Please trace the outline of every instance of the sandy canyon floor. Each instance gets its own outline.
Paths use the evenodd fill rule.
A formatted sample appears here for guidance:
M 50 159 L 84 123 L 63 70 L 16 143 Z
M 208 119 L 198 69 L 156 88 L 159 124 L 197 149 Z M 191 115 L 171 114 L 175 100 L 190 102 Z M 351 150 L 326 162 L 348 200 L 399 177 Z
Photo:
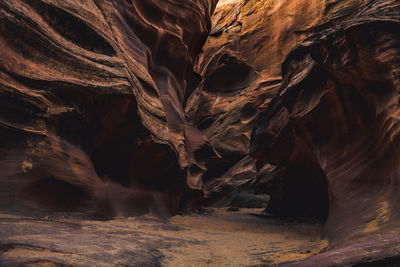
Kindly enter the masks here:
M 105 221 L 80 219 L 58 215 L 47 216 L 39 219 L 6 214 L 0 214 L 1 260 L 2 266 L 144 266 L 246 266 L 273 265 L 305 258 L 326 248 L 327 242 L 321 238 L 321 224 L 312 220 L 305 221 L 275 218 L 263 215 L 261 209 L 242 209 L 232 212 L 222 209 L 210 209 L 202 215 L 193 213 L 175 216 L 166 221 L 150 216 L 119 218 Z

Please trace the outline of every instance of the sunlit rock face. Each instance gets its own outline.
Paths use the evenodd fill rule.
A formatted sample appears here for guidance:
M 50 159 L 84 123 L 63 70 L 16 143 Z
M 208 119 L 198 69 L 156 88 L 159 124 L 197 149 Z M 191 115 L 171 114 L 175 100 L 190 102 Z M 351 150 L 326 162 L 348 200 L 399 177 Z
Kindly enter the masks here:
M 145 212 L 151 209 L 165 213 L 176 210 L 189 190 L 201 188 L 201 182 L 196 175 L 186 175 L 186 169 L 193 165 L 192 169 L 202 168 L 202 162 L 194 160 L 193 151 L 200 147 L 211 150 L 206 137 L 186 120 L 183 109 L 187 96 L 196 85 L 197 77 L 192 68 L 194 58 L 204 42 L 210 28 L 210 17 L 217 0 L 147 1 L 100 1 L 6 0 L 0 2 L 0 137 L 0 207 L 10 209 L 18 209 L 26 206 L 59 210 L 83 211 L 90 210 L 94 213 Z
M 189 99 L 186 109 L 188 116 L 208 138 L 221 158 L 209 160 L 204 178 L 208 201 L 213 204 L 231 203 L 236 191 L 240 191 L 272 195 L 267 210 L 273 213 L 288 215 L 316 215 L 326 219 L 325 232 L 329 239 L 331 248 L 342 248 L 312 259 L 305 266 L 312 266 L 322 261 L 333 264 L 340 254 L 344 265 L 362 261 L 362 257 L 380 258 L 397 253 L 399 240 L 390 237 L 398 223 L 398 125 L 399 49 L 399 21 L 400 13 L 398 1 L 251 1 L 220 1 L 213 15 L 210 35 L 194 67 L 202 77 L 201 83 Z M 248 157 L 249 152 L 254 158 L 253 162 Z M 355 246 L 355 239 L 363 245 Z
M 187 116 L 207 137 L 220 157 L 205 158 L 207 169 L 203 176 L 207 193 L 211 199 L 223 196 L 239 184 L 231 182 L 230 169 L 240 167 L 241 162 L 249 153 L 251 133 L 258 113 L 266 108 L 281 86 L 281 69 L 287 55 L 306 38 L 314 34 L 330 29 L 340 22 L 351 20 L 359 12 L 374 2 L 353 0 L 343 1 L 328 1 L 324 0 L 314 1 L 305 0 L 299 1 L 276 1 L 268 0 L 256 1 L 227 0 L 219 2 L 213 15 L 210 34 L 196 61 L 195 69 L 202 77 L 201 83 L 190 97 L 186 108 Z M 324 203 L 318 207 L 311 206 L 315 199 L 304 200 L 304 207 L 308 206 L 308 211 L 296 208 L 292 211 L 283 213 L 312 213 L 317 209 L 319 215 L 326 216 L 327 200 L 325 192 L 318 197 Z M 293 209 L 292 200 L 280 195 L 281 200 L 276 208 L 272 204 L 269 209 L 286 211 Z M 311 190 L 310 195 L 326 190 L 326 185 L 317 180 Z M 301 172 L 303 176 L 310 176 L 307 170 L 303 170 L 300 165 L 283 171 L 289 173 Z M 253 161 L 253 165 L 259 178 L 263 176 L 262 163 Z M 276 195 L 277 186 L 273 185 L 267 193 Z M 291 194 L 292 198 L 303 199 L 304 193 Z M 226 182 L 230 190 L 224 189 L 224 193 L 220 192 Z M 251 181 L 242 180 L 239 185 Z M 308 182 L 313 183 L 314 178 L 309 178 Z M 218 183 L 213 179 L 219 176 Z M 273 197 L 272 202 L 276 203 Z
M 241 164 L 249 152 L 249 143 L 254 122 L 258 112 L 267 106 L 271 98 L 277 91 L 281 80 L 280 67 L 285 55 L 304 35 L 287 34 L 294 33 L 293 25 L 286 25 L 285 29 L 276 26 L 278 20 L 289 20 L 285 13 L 288 3 L 283 4 L 276 1 L 219 1 L 212 18 L 212 26 L 210 34 L 196 62 L 195 69 L 202 77 L 201 83 L 189 99 L 186 109 L 188 117 L 208 138 L 218 154 L 220 158 L 210 158 L 206 161 L 207 170 L 202 178 L 206 185 L 207 196 L 212 200 L 220 195 L 225 199 L 225 194 L 240 185 L 248 183 L 254 174 L 249 175 L 238 183 L 232 181 L 231 168 L 235 169 L 240 168 Z M 254 161 L 245 163 L 258 173 Z M 292 37 L 296 40 L 286 40 Z
M 329 214 L 324 230 L 334 247 L 367 235 L 376 234 L 376 239 L 362 242 L 382 244 L 383 237 L 398 225 L 399 193 L 399 114 L 400 56 L 400 2 L 389 1 L 369 1 L 368 5 L 355 6 L 340 12 L 351 12 L 352 16 L 345 17 L 338 21 L 328 21 L 316 29 L 324 28 L 311 36 L 290 52 L 282 66 L 283 79 L 278 93 L 272 100 L 267 109 L 258 116 L 251 144 L 251 153 L 257 158 L 275 165 L 287 168 L 300 167 L 325 184 L 329 199 Z M 296 198 L 291 198 L 292 204 L 296 205 Z M 299 177 L 293 176 L 293 181 Z

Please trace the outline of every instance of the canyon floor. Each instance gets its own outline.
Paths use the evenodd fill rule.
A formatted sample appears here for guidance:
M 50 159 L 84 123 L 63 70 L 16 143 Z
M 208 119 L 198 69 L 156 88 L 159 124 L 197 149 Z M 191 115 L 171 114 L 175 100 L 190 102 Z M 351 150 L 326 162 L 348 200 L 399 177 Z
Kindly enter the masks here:
M 1 258 L 2 266 L 246 266 L 273 265 L 305 258 L 322 250 L 327 246 L 327 242 L 321 238 L 321 224 L 313 220 L 283 219 L 268 216 L 262 213 L 262 209 L 241 209 L 237 211 L 228 211 L 224 209 L 210 209 L 200 214 L 192 213 L 177 215 L 165 221 L 152 216 L 132 217 L 126 218 L 118 217 L 112 220 L 99 220 L 79 219 L 75 217 L 66 217 L 59 214 L 41 218 L 25 217 L 7 214 L 0 214 Z

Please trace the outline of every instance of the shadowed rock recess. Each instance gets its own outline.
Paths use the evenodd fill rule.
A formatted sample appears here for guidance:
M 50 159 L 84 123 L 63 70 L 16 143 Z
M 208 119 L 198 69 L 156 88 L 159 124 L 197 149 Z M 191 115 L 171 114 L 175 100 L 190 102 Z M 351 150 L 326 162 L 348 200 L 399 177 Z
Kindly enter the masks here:
M 183 109 L 185 96 L 193 90 L 197 75 L 192 71 L 193 60 L 207 36 L 210 26 L 210 16 L 217 1 L 209 0 L 183 1 L 69 1 L 13 0 L 0 2 L 1 89 L 0 94 L 1 107 L 0 134 L 1 206 L 10 209 L 18 209 L 22 206 L 88 212 L 108 216 L 117 213 L 143 213 L 151 209 L 164 215 L 176 212 L 181 204 L 181 200 L 201 193 L 201 182 L 198 173 L 186 175 L 186 169 L 195 170 L 204 168 L 201 161 L 194 158 L 193 151 L 200 147 L 212 151 L 205 136 L 187 121 Z
M 400 4 L 398 0 L 54 0 L 0 0 L 0 209 L 2 213 L 36 216 L 59 212 L 85 218 L 109 218 L 153 213 L 163 218 L 185 211 L 200 210 L 202 206 L 244 208 L 266 208 L 266 212 L 279 216 L 319 218 L 325 223 L 321 234 L 329 240 L 329 246 L 316 255 L 287 264 L 291 266 L 384 266 L 400 261 L 400 187 L 400 111 L 399 102 L 400 80 Z M 0 234 L 0 254 L 10 249 Z M 159 265 L 159 254 L 156 261 L 139 264 Z M 13 265 L 5 257 L 4 264 Z

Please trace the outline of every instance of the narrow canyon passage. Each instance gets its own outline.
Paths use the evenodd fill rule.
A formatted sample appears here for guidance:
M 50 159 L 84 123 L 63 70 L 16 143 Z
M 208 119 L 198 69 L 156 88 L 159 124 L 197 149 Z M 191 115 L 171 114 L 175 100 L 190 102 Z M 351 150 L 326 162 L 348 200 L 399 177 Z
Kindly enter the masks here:
M 396 0 L 32 0 L 0 0 L 0 266 L 271 266 L 388 266 L 400 262 L 399 134 L 400 44 L 400 2 Z

